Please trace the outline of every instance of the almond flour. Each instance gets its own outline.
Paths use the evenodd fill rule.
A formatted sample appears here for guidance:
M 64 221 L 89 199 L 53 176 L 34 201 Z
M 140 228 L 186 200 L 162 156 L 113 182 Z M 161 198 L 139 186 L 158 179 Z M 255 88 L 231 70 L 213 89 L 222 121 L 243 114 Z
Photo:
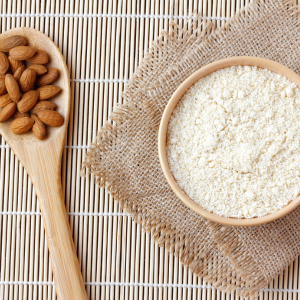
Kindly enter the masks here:
M 300 91 L 295 84 L 284 77 L 268 70 L 247 66 L 243 67 L 239 66 L 222 69 L 201 79 L 189 88 L 177 105 L 171 117 L 168 128 L 167 143 L 167 155 L 171 171 L 180 187 L 185 191 L 188 196 L 205 209 L 218 215 L 227 217 L 242 218 L 260 217 L 275 212 L 288 204 L 300 193 Z

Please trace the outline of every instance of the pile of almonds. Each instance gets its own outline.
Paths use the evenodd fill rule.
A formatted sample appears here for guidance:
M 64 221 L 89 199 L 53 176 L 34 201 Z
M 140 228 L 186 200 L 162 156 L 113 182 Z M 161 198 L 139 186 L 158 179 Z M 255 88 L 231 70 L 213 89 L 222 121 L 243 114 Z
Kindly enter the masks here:
M 22 134 L 27 132 L 32 129 L 33 134 L 39 139 L 42 140 L 46 138 L 47 134 L 46 128 L 44 124 L 51 126 L 58 127 L 62 126 L 64 122 L 62 115 L 55 111 L 56 105 L 48 100 L 60 92 L 61 88 L 51 84 L 57 79 L 59 74 L 56 68 L 48 68 L 43 64 L 47 64 L 49 60 L 48 54 L 44 51 L 27 46 L 27 41 L 25 37 L 19 35 L 15 35 L 5 39 L 0 42 L 0 108 L 3 108 L 0 112 L 0 122 L 4 122 L 8 120 L 13 116 L 15 120 L 11 124 L 11 129 L 14 134 Z

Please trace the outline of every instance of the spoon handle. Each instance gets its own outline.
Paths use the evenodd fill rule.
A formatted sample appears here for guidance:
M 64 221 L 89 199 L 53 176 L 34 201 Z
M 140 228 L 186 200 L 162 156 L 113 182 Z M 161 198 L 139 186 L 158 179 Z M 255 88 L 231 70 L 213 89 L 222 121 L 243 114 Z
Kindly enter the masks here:
M 54 277 L 57 295 L 59 300 L 87 300 L 87 296 L 76 253 L 72 238 L 62 194 L 60 168 L 53 167 L 54 164 L 44 163 L 42 168 L 34 169 L 35 176 L 32 176 L 33 181 L 39 201 L 47 237 Z

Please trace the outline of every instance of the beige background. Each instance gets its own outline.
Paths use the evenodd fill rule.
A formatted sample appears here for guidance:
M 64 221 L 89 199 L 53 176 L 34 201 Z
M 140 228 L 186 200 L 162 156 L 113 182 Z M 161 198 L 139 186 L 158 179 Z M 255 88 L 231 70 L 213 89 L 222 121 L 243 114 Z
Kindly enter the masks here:
M 69 131 L 63 158 L 62 177 L 66 204 L 72 231 L 90 299 L 224 299 L 235 298 L 234 294 L 222 293 L 208 287 L 206 283 L 183 267 L 177 258 L 170 256 L 164 248 L 160 248 L 154 242 L 150 235 L 143 232 L 141 226 L 132 221 L 128 215 L 119 210 L 118 204 L 111 199 L 104 189 L 99 189 L 93 182 L 93 178 L 80 178 L 80 170 L 87 148 L 112 111 L 117 102 L 121 102 L 121 93 L 126 82 L 140 62 L 144 53 L 158 34 L 164 29 L 168 30 L 169 20 L 174 20 L 182 25 L 193 11 L 201 12 L 207 19 L 212 19 L 219 27 L 250 1 L 208 0 L 82 0 L 38 0 L 34 1 L 0 0 L 0 28 L 2 32 L 8 29 L 21 26 L 33 27 L 47 34 L 60 48 L 70 69 L 71 78 L 72 102 Z M 2 138 L 0 142 L 0 299 L 55 299 L 55 291 L 44 230 L 34 190 L 26 173 Z M 269 289 L 261 293 L 261 299 L 297 299 L 300 295 L 300 274 L 298 270 L 299 262 L 298 257 L 292 265 L 271 284 Z

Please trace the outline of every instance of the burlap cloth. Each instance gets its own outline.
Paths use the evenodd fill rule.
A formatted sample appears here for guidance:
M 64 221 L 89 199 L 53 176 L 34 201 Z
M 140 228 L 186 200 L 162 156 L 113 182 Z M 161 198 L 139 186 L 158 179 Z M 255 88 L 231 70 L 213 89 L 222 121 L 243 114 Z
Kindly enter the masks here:
M 300 32 L 297 6 L 292 2 L 268 0 L 256 2 L 219 30 L 215 30 L 211 24 L 202 22 L 201 18 L 195 20 L 190 29 L 173 26 L 170 34 L 163 34 L 149 51 L 136 72 L 127 85 L 124 94 L 126 104 L 120 106 L 99 134 L 96 142 L 90 148 L 86 158 L 85 171 L 94 173 L 100 186 L 106 186 L 123 208 L 132 215 L 135 220 L 143 225 L 144 230 L 151 232 L 158 243 L 165 246 L 196 274 L 204 277 L 205 281 L 216 287 L 228 291 L 236 290 L 238 295 L 256 297 L 259 290 L 266 287 L 273 278 L 287 267 L 300 252 L 300 206 L 285 217 L 266 225 L 251 227 L 230 227 L 217 224 L 204 219 L 185 206 L 172 191 L 165 179 L 160 167 L 157 146 L 157 131 L 162 113 L 168 101 L 178 86 L 191 74 L 204 65 L 223 58 L 243 55 L 263 57 L 279 62 L 300 74 Z

